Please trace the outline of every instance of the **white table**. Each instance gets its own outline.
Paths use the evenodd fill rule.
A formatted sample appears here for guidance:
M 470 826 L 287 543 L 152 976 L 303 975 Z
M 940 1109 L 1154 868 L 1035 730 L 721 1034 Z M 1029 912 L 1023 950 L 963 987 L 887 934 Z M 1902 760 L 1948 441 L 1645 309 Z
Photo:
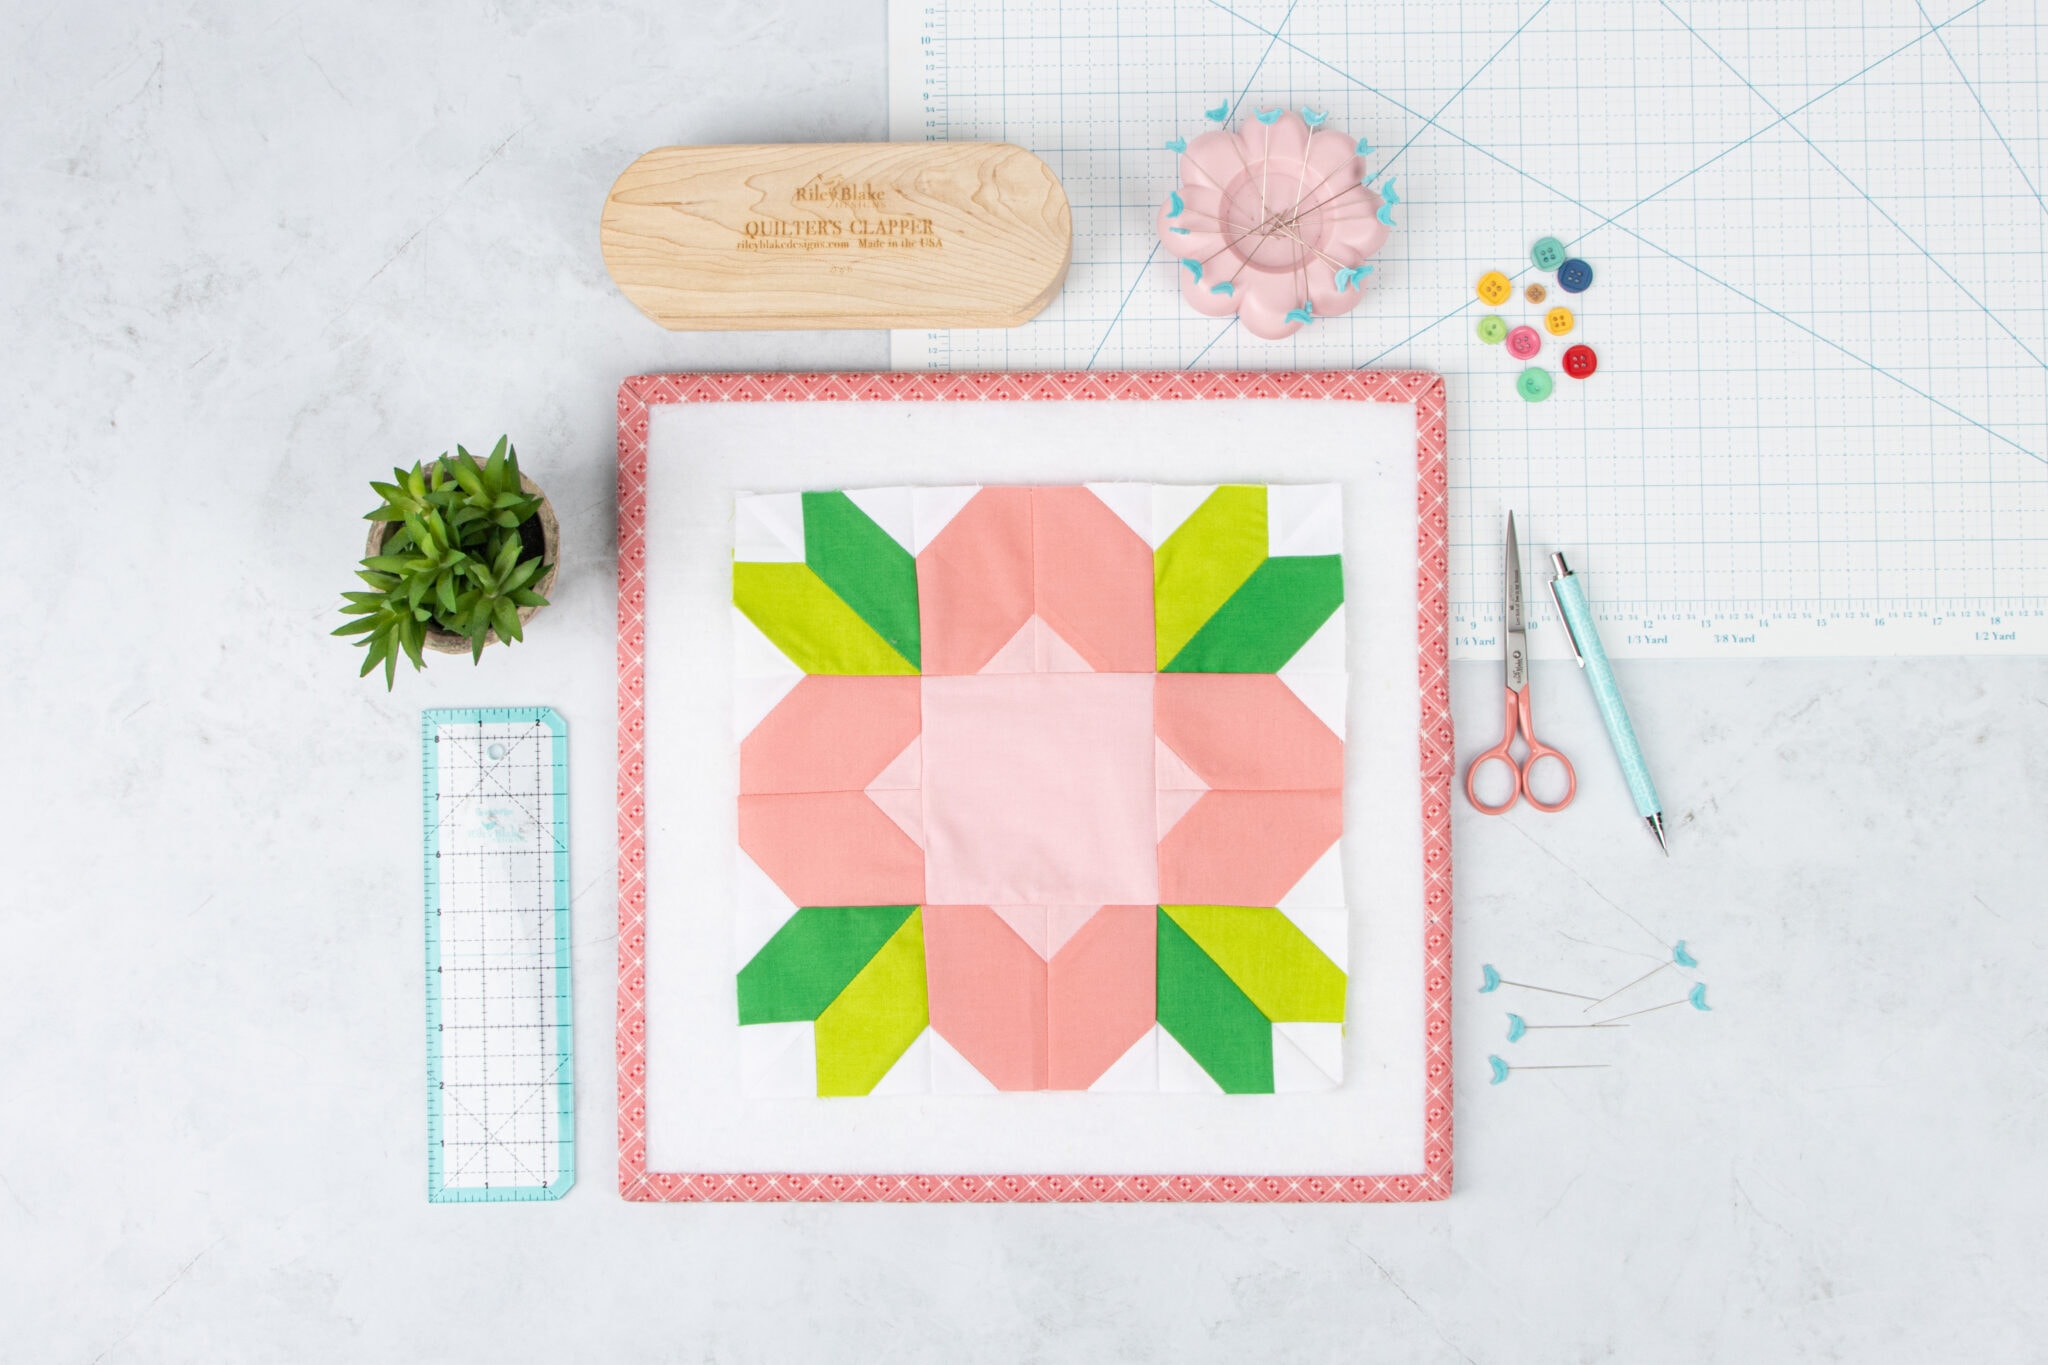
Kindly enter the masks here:
M 666 335 L 612 290 L 596 252 L 597 206 L 617 169 L 659 143 L 883 137 L 881 6 L 772 5 L 160 6 L 132 4 L 21 7 L 0 21 L 6 529 L 3 640 L 6 986 L 0 989 L 0 1359 L 34 1361 L 682 1360 L 1559 1361 L 2038 1359 L 2048 1247 L 2048 1080 L 2041 1019 L 2048 814 L 2048 664 L 2018 660 L 1625 665 L 1676 830 L 1667 865 L 1633 825 L 1585 691 L 1565 667 L 1539 666 L 1540 719 L 1586 777 L 1568 815 L 1458 816 L 1458 1194 L 1421 1208 L 643 1208 L 620 1203 L 612 1185 L 612 396 L 623 375 L 662 368 L 872 368 L 886 362 L 880 334 Z M 572 725 L 580 1185 L 557 1206 L 429 1207 L 424 1190 L 416 721 L 422 705 L 552 702 Z M 510 430 L 564 518 L 563 582 L 529 642 L 475 669 L 445 660 L 388 696 L 329 638 L 379 470 Z M 1569 986 L 1682 936 L 1702 960 L 1714 1012 L 1665 1011 L 1612 1047 L 1614 1070 L 1485 1079 L 1512 1000 L 1475 994 L 1479 966 Z M 1496 738 L 1496 671 L 1457 670 L 1465 754 Z

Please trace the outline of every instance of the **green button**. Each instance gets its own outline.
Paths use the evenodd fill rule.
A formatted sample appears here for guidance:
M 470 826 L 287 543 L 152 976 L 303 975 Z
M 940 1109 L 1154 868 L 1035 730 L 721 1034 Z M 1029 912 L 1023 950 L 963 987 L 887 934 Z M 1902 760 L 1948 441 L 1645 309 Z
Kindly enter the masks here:
M 1560 241 L 1553 237 L 1544 237 L 1534 244 L 1531 255 L 1532 262 L 1540 271 L 1555 271 L 1567 256 L 1566 249 Z
M 1499 316 L 1488 315 L 1481 318 L 1477 326 L 1477 333 L 1481 340 L 1488 344 L 1499 344 L 1507 333 L 1506 323 Z
M 1541 367 L 1532 366 L 1524 370 L 1518 378 L 1516 386 L 1519 394 L 1528 402 L 1539 402 L 1547 398 L 1553 392 L 1553 381 L 1548 371 Z

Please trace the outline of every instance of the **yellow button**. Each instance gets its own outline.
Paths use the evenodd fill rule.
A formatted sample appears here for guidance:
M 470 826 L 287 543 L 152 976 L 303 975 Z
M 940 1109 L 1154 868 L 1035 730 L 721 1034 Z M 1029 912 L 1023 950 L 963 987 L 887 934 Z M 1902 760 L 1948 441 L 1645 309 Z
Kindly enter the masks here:
M 1552 335 L 1562 336 L 1570 332 L 1574 325 L 1574 316 L 1569 309 L 1561 306 L 1551 309 L 1545 316 L 1545 327 Z
M 1485 274 L 1478 280 L 1477 291 L 1478 297 L 1490 306 L 1497 306 L 1506 302 L 1512 293 L 1512 286 L 1507 276 L 1497 270 Z

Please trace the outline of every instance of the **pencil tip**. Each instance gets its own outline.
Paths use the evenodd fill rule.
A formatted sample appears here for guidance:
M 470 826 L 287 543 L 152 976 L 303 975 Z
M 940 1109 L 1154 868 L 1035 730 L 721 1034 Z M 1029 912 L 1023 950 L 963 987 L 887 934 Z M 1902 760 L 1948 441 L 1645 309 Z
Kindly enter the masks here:
M 1669 857 L 1670 853 L 1662 814 L 1658 813 L 1645 817 L 1645 823 L 1656 839 L 1665 856 Z

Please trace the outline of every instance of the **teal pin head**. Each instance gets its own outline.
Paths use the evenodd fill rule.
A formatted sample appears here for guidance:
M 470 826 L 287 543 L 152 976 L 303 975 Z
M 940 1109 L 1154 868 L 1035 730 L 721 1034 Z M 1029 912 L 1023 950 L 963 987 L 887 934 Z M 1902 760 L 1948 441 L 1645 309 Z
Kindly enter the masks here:
M 1305 124 L 1312 129 L 1318 127 L 1325 122 L 1328 116 L 1326 111 L 1320 112 L 1304 107 L 1299 112 Z
M 1285 110 L 1276 107 L 1271 109 L 1263 109 L 1256 112 L 1254 116 L 1260 124 L 1272 125 Z
M 1186 153 L 1186 140 L 1183 136 L 1168 140 L 1163 144 L 1165 149 L 1180 153 Z
M 1506 1063 L 1498 1055 L 1489 1055 L 1488 1060 L 1492 1075 L 1489 1084 L 1498 1085 L 1507 1081 L 1510 1069 Z
M 1507 1040 L 1511 1043 L 1518 1042 L 1525 1034 L 1527 1030 L 1524 1019 L 1518 1014 L 1510 1012 L 1507 1016 L 1508 1022 Z
M 1180 264 L 1189 269 L 1192 273 L 1194 282 L 1199 283 L 1202 277 L 1203 269 L 1201 261 L 1190 258 L 1182 258 Z
M 1490 993 L 1498 989 L 1502 981 L 1495 967 L 1491 964 L 1482 964 L 1483 983 L 1480 989 L 1480 993 Z
M 1227 99 L 1212 108 L 1203 110 L 1203 117 L 1208 120 L 1220 124 L 1227 118 L 1230 105 L 1230 101 Z
M 1396 226 L 1390 211 L 1402 201 L 1394 188 L 1394 179 L 1390 177 L 1384 185 L 1384 202 L 1375 215 L 1379 221 L 1390 227 Z
M 1355 155 L 1362 156 L 1367 156 L 1372 154 L 1374 150 L 1367 138 L 1359 138 L 1355 148 Z
M 1178 190 L 1170 190 L 1169 195 L 1170 210 L 1167 217 L 1179 217 L 1184 211 L 1184 202 Z
M 1702 982 L 1695 985 L 1688 995 L 1688 1000 L 1695 1009 L 1704 1012 L 1710 1012 L 1711 1008 L 1706 1001 L 1706 983 Z
M 1680 940 L 1676 944 L 1673 950 L 1673 960 L 1676 965 L 1685 968 L 1697 968 L 1699 964 L 1695 957 L 1688 951 L 1686 941 Z
M 1314 321 L 1312 300 L 1305 300 L 1300 306 L 1289 310 L 1284 316 L 1285 321 L 1307 324 Z
M 1228 297 L 1234 296 L 1235 289 L 1233 281 L 1225 280 L 1212 286 L 1210 290 L 1212 294 Z

